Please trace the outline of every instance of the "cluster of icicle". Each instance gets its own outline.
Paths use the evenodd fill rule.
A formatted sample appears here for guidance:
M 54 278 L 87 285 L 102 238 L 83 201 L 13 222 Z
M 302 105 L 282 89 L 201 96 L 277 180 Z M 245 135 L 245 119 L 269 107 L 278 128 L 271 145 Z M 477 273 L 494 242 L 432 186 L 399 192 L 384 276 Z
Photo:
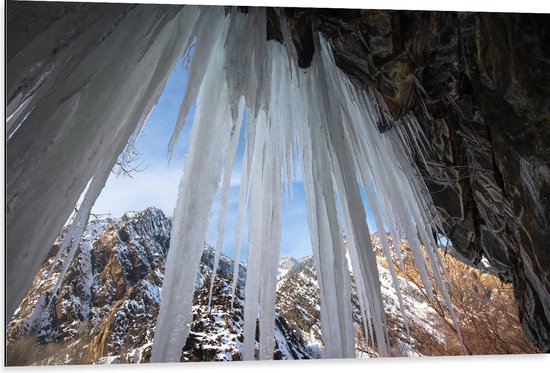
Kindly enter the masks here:
M 379 101 L 371 91 L 357 88 L 335 65 L 328 43 L 318 34 L 315 39 L 316 52 L 310 68 L 304 70 L 297 67 L 297 56 L 287 27 L 282 16 L 282 30 L 285 42 L 267 41 L 265 10 L 252 8 L 246 15 L 236 11 L 226 14 L 222 8 L 212 7 L 199 11 L 195 8 L 183 9 L 192 25 L 188 38 L 197 37 L 186 90 L 170 147 L 170 153 L 193 101 L 197 102 L 173 224 L 173 228 L 152 355 L 152 362 L 179 361 L 183 344 L 190 330 L 194 285 L 210 215 L 222 175 L 220 216 L 218 224 L 217 259 L 223 243 L 223 231 L 230 177 L 238 145 L 244 111 L 248 111 L 236 230 L 235 271 L 238 267 L 246 213 L 249 215 L 248 257 L 245 291 L 243 360 L 255 359 L 255 338 L 257 321 L 259 326 L 259 359 L 272 359 L 274 346 L 275 294 L 281 230 L 282 188 L 290 189 L 297 159 L 301 162 L 311 238 L 321 296 L 321 326 L 326 358 L 355 357 L 354 327 L 352 323 L 350 275 L 345 254 L 347 249 L 356 281 L 365 333 L 377 348 L 380 356 L 389 356 L 388 334 L 375 256 L 371 242 L 361 190 L 365 193 L 379 232 L 389 231 L 394 244 L 404 237 L 409 240 L 417 268 L 428 296 L 435 295 L 430 278 L 435 280 L 456 325 L 449 296 L 444 287 L 441 262 L 433 236 L 434 223 L 424 184 L 420 181 L 406 149 L 423 147 L 415 118 L 409 117 L 394 125 L 394 130 L 380 135 L 376 125 L 380 120 Z M 405 322 L 406 317 L 392 257 L 396 256 L 404 269 L 399 245 L 394 245 L 392 252 L 386 234 L 380 234 Z M 347 248 L 343 243 L 342 229 L 347 240 Z
M 50 226 L 60 225 L 63 212 L 69 210 L 87 181 L 83 201 L 62 244 L 57 259 L 65 257 L 65 267 L 56 286 L 57 290 L 77 249 L 94 204 L 128 138 L 132 147 L 180 52 L 188 50 L 195 40 L 187 85 L 169 150 L 171 154 L 193 102 L 196 106 L 173 224 L 151 361 L 156 362 L 179 361 L 191 324 L 194 287 L 211 211 L 219 191 L 221 203 L 215 261 L 216 265 L 222 246 L 231 173 L 236 157 L 243 118 L 247 119 L 235 239 L 234 293 L 245 224 L 248 215 L 248 254 L 245 290 L 243 359 L 255 359 L 257 320 L 259 327 L 259 359 L 273 359 L 275 319 L 275 295 L 281 232 L 281 210 L 283 189 L 290 195 L 297 162 L 301 162 L 312 246 L 320 289 L 322 334 L 326 358 L 356 357 L 347 251 L 357 287 L 365 334 L 383 357 L 391 354 L 377 268 L 361 190 L 375 219 L 377 232 L 390 232 L 393 249 L 386 234 L 379 235 L 395 286 L 405 324 L 406 318 L 393 258 L 404 268 L 398 241 L 407 238 L 428 296 L 436 295 L 431 282 L 436 283 L 456 326 L 456 320 L 443 281 L 445 274 L 432 231 L 438 230 L 428 192 L 412 162 L 412 148 L 421 151 L 425 146 L 418 123 L 411 115 L 393 124 L 393 129 L 382 134 L 376 129 L 382 115 L 381 102 L 372 90 L 357 88 L 335 65 L 329 43 L 315 33 L 315 54 L 310 68 L 301 70 L 285 17 L 280 17 L 284 43 L 268 40 L 266 14 L 263 8 L 250 8 L 246 15 L 236 10 L 226 13 L 223 7 L 186 6 L 168 14 L 159 13 L 158 20 L 151 19 L 151 13 L 139 6 L 123 25 L 136 31 L 150 23 L 146 36 L 125 31 L 105 40 L 105 55 L 114 61 L 100 65 L 104 80 L 89 80 L 79 92 L 59 105 L 50 125 L 58 127 L 57 140 L 78 152 L 89 151 L 82 156 L 90 167 L 73 175 L 82 162 L 36 148 L 44 164 L 67 164 L 48 193 L 57 197 L 39 208 L 55 204 L 58 218 Z M 40 113 L 49 105 L 37 105 L 35 112 L 19 108 L 10 118 L 9 138 L 14 137 L 10 152 L 20 146 L 19 139 L 34 135 L 38 127 L 20 125 L 18 115 L 35 121 L 47 116 Z M 41 246 L 52 229 L 46 224 L 31 244 L 16 247 L 8 256 L 16 268 L 7 275 L 14 284 L 21 275 L 15 264 L 22 260 L 36 268 L 41 261 L 15 249 Z M 121 89 L 116 105 L 106 99 L 99 103 L 110 110 L 86 112 L 91 97 L 112 97 L 101 90 L 116 78 L 113 96 Z M 43 180 L 34 168 L 21 168 L 8 191 Z M 105 149 L 74 145 L 81 137 Z M 131 75 L 123 76 L 124 66 L 136 66 Z M 84 126 L 90 118 L 95 119 L 100 127 Z M 96 67 L 84 57 L 82 68 Z M 83 124 L 80 130 L 71 130 L 70 123 Z M 12 305 L 20 294 L 16 292 L 9 300 Z M 90 54 L 91 61 L 99 60 L 99 54 Z M 33 220 L 23 207 L 21 214 Z M 111 51 L 127 48 L 126 54 Z M 12 233 L 11 238 L 27 239 Z

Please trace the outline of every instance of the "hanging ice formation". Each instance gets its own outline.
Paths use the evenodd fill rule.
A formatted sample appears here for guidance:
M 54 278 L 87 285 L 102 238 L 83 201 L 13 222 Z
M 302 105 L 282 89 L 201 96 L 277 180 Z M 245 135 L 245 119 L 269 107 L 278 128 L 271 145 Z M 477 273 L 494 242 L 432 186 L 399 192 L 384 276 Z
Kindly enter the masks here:
M 387 328 L 375 258 L 360 190 L 364 189 L 379 232 L 389 229 L 394 243 L 405 235 L 411 243 L 415 261 L 428 294 L 433 297 L 432 277 L 450 307 L 450 299 L 444 287 L 438 255 L 432 232 L 437 227 L 431 216 L 428 194 L 415 171 L 410 155 L 401 151 L 402 145 L 422 146 L 418 133 L 410 133 L 402 127 L 418 130 L 413 116 L 394 124 L 397 129 L 381 135 L 375 126 L 380 120 L 379 101 L 371 91 L 357 89 L 335 65 L 328 43 L 320 37 L 315 40 L 317 52 L 309 69 L 298 69 L 296 52 L 275 41 L 267 41 L 265 11 L 255 8 L 245 15 L 235 11 L 225 15 L 219 7 L 201 13 L 198 19 L 196 50 L 190 69 L 190 77 L 171 145 L 175 142 L 191 103 L 196 97 L 198 104 L 190 137 L 190 144 L 175 214 L 174 230 L 164 283 L 161 307 L 151 361 L 179 361 L 182 345 L 189 331 L 194 279 L 200 258 L 200 245 L 206 234 L 209 216 L 223 169 L 220 219 L 218 223 L 217 258 L 221 249 L 230 171 L 233 167 L 244 106 L 249 110 L 236 231 L 237 263 L 248 204 L 250 217 L 244 316 L 244 360 L 273 358 L 275 293 L 281 229 L 281 199 L 283 184 L 291 185 L 297 148 L 303 174 L 310 230 L 321 293 L 321 325 L 327 358 L 355 357 L 355 345 L 351 309 L 351 284 L 345 252 L 349 252 L 357 286 L 366 336 L 375 342 L 381 357 L 389 355 Z M 386 235 L 380 234 L 394 283 L 399 284 L 391 255 L 396 255 L 403 267 L 399 245 L 395 245 L 393 254 Z M 400 290 L 396 284 L 397 295 L 406 321 Z M 340 227 L 346 232 L 347 246 L 343 244 Z M 255 338 L 257 326 L 259 330 L 258 352 Z M 286 41 L 288 28 L 282 25 Z M 226 148 L 225 154 L 216 150 Z
M 21 264 L 35 269 L 42 258 L 29 257 L 29 251 L 54 238 L 48 232 L 61 227 L 88 181 L 90 185 L 64 245 L 72 257 L 94 201 L 126 143 L 138 131 L 159 95 L 176 60 L 196 40 L 190 75 L 169 151 L 173 148 L 193 101 L 197 102 L 175 214 L 151 361 L 155 362 L 178 361 L 190 327 L 194 286 L 211 210 L 223 175 L 216 261 L 221 250 L 230 174 L 234 164 L 243 114 L 248 113 L 236 229 L 236 269 L 247 213 L 250 217 L 244 315 L 243 359 L 272 359 L 274 346 L 275 294 L 281 230 L 282 189 L 291 187 L 296 161 L 301 161 L 311 239 L 321 296 L 321 326 L 326 358 L 355 357 L 354 330 L 351 309 L 351 287 L 346 251 L 351 261 L 366 337 L 375 344 L 381 357 L 391 354 L 375 256 L 371 242 L 361 190 L 365 193 L 379 232 L 389 231 L 393 247 L 386 234 L 379 234 L 406 323 L 393 257 L 404 267 L 398 241 L 407 238 L 428 296 L 438 293 L 446 300 L 451 318 L 457 324 L 444 283 L 444 273 L 433 233 L 439 229 L 428 193 L 412 161 L 410 149 L 425 147 L 417 121 L 412 115 L 393 123 L 392 129 L 382 134 L 377 129 L 384 105 L 373 90 L 356 87 L 334 63 L 329 42 L 315 33 L 315 52 L 311 66 L 301 70 L 284 17 L 280 17 L 284 43 L 266 39 L 266 10 L 251 7 L 247 14 L 218 7 L 187 6 L 168 10 L 144 11 L 138 6 L 119 26 L 142 33 L 114 33 L 98 51 L 85 55 L 77 66 L 53 65 L 47 67 L 47 78 L 69 76 L 76 84 L 60 89 L 48 97 L 39 88 L 14 96 L 8 108 L 8 220 L 22 219 L 9 233 L 14 238 L 31 218 L 24 210 L 33 207 L 41 211 L 56 203 L 54 214 L 33 238 L 16 237 L 7 245 L 29 247 L 27 251 L 8 252 L 8 282 L 21 282 L 24 289 L 9 294 L 8 307 L 12 312 L 30 280 L 18 271 Z M 41 118 L 41 111 L 47 103 L 58 107 L 53 118 L 43 124 L 45 140 L 31 145 L 25 139 L 38 134 L 31 124 Z M 50 186 L 43 195 L 19 202 L 20 194 L 30 196 L 41 184 Z M 41 161 L 31 167 L 19 167 L 33 157 Z M 53 181 L 47 170 L 54 165 L 59 172 Z M 97 67 L 101 55 L 113 56 Z M 92 120 L 102 124 L 96 128 L 85 127 Z M 255 341 L 257 324 L 259 329 L 258 353 Z M 103 101 L 91 103 L 90 98 L 103 96 Z M 113 93 L 102 89 L 115 85 Z

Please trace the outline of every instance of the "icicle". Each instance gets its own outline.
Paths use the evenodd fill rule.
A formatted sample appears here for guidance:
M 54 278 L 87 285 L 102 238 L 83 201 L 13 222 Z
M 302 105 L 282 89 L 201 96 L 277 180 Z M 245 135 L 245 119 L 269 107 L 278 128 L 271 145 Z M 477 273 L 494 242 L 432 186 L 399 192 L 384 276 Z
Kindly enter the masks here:
M 251 202 L 248 247 L 247 272 L 245 287 L 244 326 L 243 360 L 253 360 L 255 353 L 255 344 L 256 326 L 259 309 L 260 294 L 261 268 L 260 263 L 262 259 L 262 249 L 264 249 L 263 235 L 264 219 L 266 217 L 263 212 L 263 208 L 264 200 L 267 196 L 263 193 L 261 181 L 263 172 L 266 130 L 267 130 L 267 119 L 264 112 L 260 111 L 256 118 L 254 125 L 256 132 L 251 168 L 250 191 L 250 196 Z
M 234 6 L 231 10 L 231 16 L 227 40 L 225 40 L 227 81 L 229 88 L 229 96 L 233 120 L 236 120 L 238 105 L 241 95 L 246 97 L 245 101 L 249 104 L 253 101 L 249 92 L 251 90 L 250 86 L 254 84 L 252 77 L 255 76 L 252 65 L 253 61 L 252 55 L 255 47 L 254 40 L 254 16 L 232 15 L 239 11 Z M 254 87 L 253 91 L 256 91 Z
M 300 156 L 302 163 L 302 168 L 312 246 L 316 267 L 316 271 L 320 289 L 321 307 L 321 329 L 327 358 L 351 357 L 355 356 L 354 343 L 354 331 L 351 316 L 351 288 L 348 268 L 341 243 L 340 232 L 331 176 L 327 171 L 331 169 L 326 148 L 326 142 L 322 141 L 322 133 L 320 113 L 317 109 L 317 100 L 311 95 L 319 90 L 314 77 L 306 75 L 306 85 L 301 88 L 310 94 L 306 101 L 299 103 L 308 108 L 308 120 L 307 125 L 298 126 L 299 141 L 301 150 Z
M 418 270 L 427 293 L 429 297 L 433 296 L 432 289 L 424 259 L 421 254 L 420 244 L 411 224 L 411 218 L 407 210 L 408 202 L 414 193 L 407 177 L 401 170 L 405 167 L 401 163 L 400 158 L 395 155 L 394 150 L 390 141 L 385 141 L 384 137 L 374 130 L 373 125 L 361 127 L 367 130 L 365 136 L 372 141 L 371 146 L 365 146 L 367 153 L 367 159 L 372 170 L 372 175 L 376 177 L 374 182 L 377 186 L 379 201 L 384 208 L 389 212 L 384 215 L 397 217 L 396 222 L 392 222 L 388 225 L 395 227 L 398 225 L 404 232 L 411 245 L 411 249 Z M 398 236 L 394 227 L 392 235 L 395 245 L 394 245 L 400 261 L 400 265 L 404 266 L 400 256 Z M 386 167 L 389 160 L 398 167 Z M 367 102 L 362 101 L 366 107 L 373 106 Z
M 235 294 L 239 276 L 240 254 L 243 233 L 248 203 L 249 180 L 250 168 L 247 155 L 248 153 L 249 143 L 247 139 L 245 146 L 241 170 L 241 176 L 238 203 L 237 221 L 235 229 L 235 251 L 233 275 L 233 279 L 231 293 L 231 306 L 233 310 Z M 249 126 L 247 126 L 247 133 L 249 129 Z
M 61 263 L 61 259 L 65 253 L 66 249 L 68 248 L 71 241 L 75 238 L 73 232 L 76 225 L 76 216 L 78 212 L 75 207 L 74 213 L 69 218 L 66 225 L 68 226 L 67 231 L 63 237 L 60 243 L 60 247 L 55 256 L 45 277 L 41 281 L 47 281 L 52 278 L 55 268 Z M 88 190 L 93 178 L 90 179 L 76 205 L 79 206 L 84 198 Z
M 251 170 L 254 159 L 259 154 L 255 152 L 256 134 L 256 125 L 262 102 L 265 92 L 261 90 L 266 87 L 264 76 L 266 68 L 266 59 L 265 12 L 260 9 L 252 8 L 248 15 L 235 15 L 236 18 L 245 18 L 245 23 L 242 38 L 236 37 L 230 42 L 226 41 L 228 54 L 230 59 L 226 67 L 227 71 L 236 72 L 237 76 L 228 80 L 234 91 L 233 96 L 243 94 L 248 108 L 247 121 L 254 124 L 248 124 L 246 128 L 245 154 L 243 160 L 239 198 L 239 203 L 235 236 L 235 250 L 234 273 L 231 295 L 231 303 L 233 308 L 234 299 L 238 278 L 242 237 L 246 217 L 246 213 L 251 185 L 251 178 L 253 174 Z M 246 53 L 234 55 L 238 51 L 245 51 Z M 234 42 L 240 40 L 242 44 L 235 45 Z M 243 74 L 243 67 L 247 69 L 247 73 Z
M 188 113 L 197 96 L 199 89 L 204 78 L 210 57 L 213 50 L 214 43 L 218 42 L 221 23 L 215 11 L 209 11 L 203 10 L 195 23 L 189 25 L 194 27 L 198 34 L 197 39 L 185 89 L 185 94 L 179 110 L 174 130 L 168 145 L 168 158 L 171 159 L 175 144 L 178 139 Z M 199 12 L 199 7 L 189 7 L 191 12 Z M 190 40 L 188 40 L 185 50 L 189 49 Z
M 209 9 L 218 20 L 214 23 L 221 26 L 214 38 L 216 42 L 212 47 L 212 52 L 198 96 L 198 104 L 189 139 L 189 149 L 185 161 L 185 171 L 179 187 L 179 195 L 174 215 L 170 246 L 167 259 L 161 302 L 156 328 L 151 360 L 153 362 L 179 361 L 182 347 L 189 333 L 195 280 L 198 272 L 204 237 L 208 227 L 209 216 L 215 197 L 223 164 L 223 149 L 229 140 L 231 119 L 228 101 L 228 89 L 225 78 L 223 44 L 227 30 L 227 20 L 223 15 L 223 9 L 215 7 Z M 185 264 L 185 272 L 179 268 Z
M 248 360 L 253 359 L 255 355 L 255 344 L 256 324 L 259 320 L 259 359 L 272 359 L 274 350 L 275 310 L 275 296 L 281 223 L 280 205 L 281 199 L 281 182 L 280 147 L 279 143 L 282 139 L 277 132 L 279 128 L 278 123 L 273 123 L 262 108 L 252 126 L 256 129 L 250 174 L 250 194 L 251 202 L 246 285 L 245 286 L 244 331 L 243 359 Z M 274 46 L 271 42 L 268 50 L 274 61 L 279 61 L 274 56 Z
M 385 315 L 382 306 L 382 296 L 375 255 L 372 247 L 364 208 L 353 168 L 354 164 L 349 153 L 345 138 L 342 118 L 337 104 L 334 97 L 328 95 L 327 92 L 336 90 L 334 79 L 324 68 L 333 64 L 325 49 L 323 49 L 322 54 L 324 58 L 323 63 L 319 68 L 321 75 L 317 80 L 322 84 L 319 89 L 320 101 L 326 113 L 327 123 L 323 126 L 330 146 L 328 150 L 330 155 L 336 190 L 339 196 L 340 206 L 348 241 L 348 248 L 356 281 L 359 299 L 363 309 L 369 309 L 369 311 L 380 356 L 388 356 L 387 329 Z
M 217 234 L 217 239 L 215 249 L 215 255 L 210 285 L 208 301 L 208 313 L 210 310 L 214 281 L 217 274 L 219 259 L 223 244 L 224 231 L 228 197 L 232 170 L 239 140 L 242 121 L 242 117 L 244 108 L 244 99 L 241 99 L 239 105 L 237 118 L 233 123 L 233 127 L 231 131 L 231 136 L 229 148 L 228 147 L 223 174 L 223 182 L 221 191 L 221 206 Z
M 275 310 L 276 290 L 279 252 L 280 248 L 281 232 L 281 180 L 280 149 L 279 142 L 283 138 L 272 132 L 276 126 L 271 122 L 270 133 L 264 169 L 263 194 L 271 197 L 264 208 L 264 236 L 262 248 L 262 277 L 260 290 L 259 351 L 260 359 L 273 359 L 275 344 Z
M 373 213 L 380 240 L 387 260 L 396 294 L 398 299 L 400 311 L 403 317 L 405 327 L 408 334 L 408 325 L 398 279 L 393 263 L 391 252 L 383 224 L 381 213 L 378 207 L 377 200 L 372 189 L 370 169 L 367 167 L 370 161 L 366 158 L 365 151 L 357 140 L 360 138 L 354 125 L 365 126 L 359 122 L 355 122 L 351 119 L 352 115 L 357 121 L 358 118 L 350 112 L 356 109 L 347 94 L 340 97 L 346 100 L 340 104 L 344 110 L 344 123 L 346 124 L 345 135 L 341 135 L 347 142 L 346 148 L 353 149 L 355 167 L 358 173 L 367 197 L 370 208 Z M 400 250 L 396 250 L 401 264 L 402 260 Z M 336 145 L 334 149 L 339 149 Z M 327 51 L 324 48 L 323 52 Z
M 262 169 L 262 191 L 265 196 L 272 196 L 264 202 L 263 236 L 261 250 L 262 259 L 260 264 L 262 269 L 259 305 L 260 309 L 259 330 L 259 359 L 273 359 L 275 343 L 275 308 L 277 277 L 279 262 L 279 255 L 281 236 L 281 206 L 282 184 L 281 178 L 283 153 L 287 139 L 283 135 L 286 124 L 279 115 L 280 111 L 272 109 L 268 116 L 264 163 Z M 276 94 L 280 88 L 280 84 L 288 78 L 285 74 L 288 70 L 281 70 L 281 62 L 286 56 L 284 48 L 278 43 L 272 41 L 267 44 L 267 52 L 269 64 L 268 69 L 268 74 L 271 78 L 270 86 L 272 90 L 270 97 L 269 107 L 273 107 L 273 103 L 280 105 L 281 96 Z
M 437 247 L 432 236 L 428 234 L 427 228 L 421 215 L 421 211 L 418 204 L 412 204 L 412 202 L 410 207 L 413 215 L 415 216 L 417 223 L 417 230 L 424 244 L 424 250 L 428 256 L 432 268 L 432 272 L 436 283 L 445 301 L 458 337 L 465 351 L 462 335 L 459 327 L 457 318 L 452 306 L 452 302 L 443 280 L 441 277 L 439 265 L 434 253 L 436 252 Z
M 63 262 L 63 268 L 58 276 L 57 281 L 53 289 L 46 309 L 48 309 L 51 303 L 56 296 L 63 281 L 66 273 L 72 262 L 80 245 L 81 239 L 88 222 L 93 205 L 104 186 L 110 172 L 110 165 L 102 163 L 90 183 L 83 200 L 72 224 L 66 236 L 67 240 L 63 240 L 62 245 L 59 250 L 61 252 L 67 252 L 67 255 Z
M 365 307 L 371 307 L 371 316 L 377 341 L 378 351 L 381 356 L 387 356 L 387 337 L 384 332 L 387 329 L 385 317 L 382 306 L 382 299 L 380 282 L 378 276 L 377 263 L 371 243 L 363 207 L 357 186 L 354 179 L 349 179 L 349 175 L 341 175 L 342 180 L 339 183 L 340 196 L 342 211 L 346 216 L 348 237 L 354 237 L 350 241 L 348 248 L 351 254 L 354 273 L 357 273 L 356 282 L 363 284 L 359 288 L 359 295 L 363 297 L 362 301 Z M 347 197 L 348 201 L 344 201 Z
M 378 350 L 380 356 L 387 356 L 387 337 L 385 331 L 387 329 L 385 317 L 382 307 L 381 285 L 379 280 L 376 259 L 370 240 L 369 231 L 366 221 L 365 211 L 356 180 L 355 173 L 348 168 L 353 164 L 344 152 L 347 148 L 342 142 L 343 137 L 341 133 L 333 133 L 331 137 L 334 154 L 333 162 L 334 174 L 340 202 L 341 211 L 343 216 L 348 239 L 348 250 L 352 259 L 352 265 L 358 287 L 359 299 L 364 308 L 370 308 L 370 315 L 372 319 Z M 338 132 L 340 130 L 330 127 Z
M 254 17 L 254 25 L 255 29 L 253 33 L 254 37 L 253 41 L 254 45 L 253 61 L 254 71 L 257 81 L 256 92 L 250 92 L 251 94 L 255 94 L 253 101 L 249 101 L 247 96 L 247 103 L 253 107 L 253 113 L 258 114 L 261 106 L 266 112 L 269 112 L 268 102 L 270 89 L 269 85 L 270 81 L 266 75 L 266 68 L 267 62 L 266 57 L 267 23 L 265 9 L 257 8 L 252 8 L 251 16 Z
M 293 198 L 294 161 L 295 137 L 295 123 L 301 123 L 293 119 L 295 112 L 288 109 L 291 105 L 290 91 L 292 88 L 293 72 L 298 66 L 288 65 L 281 62 L 288 56 L 287 52 L 282 46 L 278 45 L 273 50 L 274 55 L 271 59 L 275 62 L 272 65 L 271 100 L 270 107 L 277 108 L 281 108 L 269 111 L 270 119 L 278 129 L 278 135 L 281 140 L 281 152 L 283 171 L 286 202 Z M 288 92 L 284 95 L 278 94 L 277 92 Z
M 376 198 L 369 184 L 363 182 L 363 186 L 368 200 L 369 205 L 374 216 L 379 238 L 381 242 L 392 279 L 393 285 L 398 299 L 399 307 L 403 320 L 407 335 L 410 334 L 408 323 L 408 319 L 406 314 L 402 295 L 390 248 L 382 219 L 381 214 L 377 205 Z M 396 251 L 400 254 L 400 250 Z

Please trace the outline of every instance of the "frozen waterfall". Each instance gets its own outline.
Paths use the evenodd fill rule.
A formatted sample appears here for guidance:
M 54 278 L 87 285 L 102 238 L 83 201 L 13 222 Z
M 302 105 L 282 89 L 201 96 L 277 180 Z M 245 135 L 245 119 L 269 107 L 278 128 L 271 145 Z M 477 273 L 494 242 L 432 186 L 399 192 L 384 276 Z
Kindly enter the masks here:
M 266 13 L 263 8 L 249 8 L 248 13 L 216 7 L 138 6 L 129 10 L 108 34 L 84 29 L 77 32 L 78 52 L 63 49 L 56 58 L 34 51 L 35 57 L 43 62 L 32 72 L 16 71 L 8 87 L 8 170 L 7 191 L 8 231 L 7 280 L 10 285 L 7 302 L 9 313 L 15 309 L 48 249 L 86 186 L 92 180 L 66 246 L 72 254 L 78 245 L 77 238 L 87 221 L 92 206 L 119 154 L 142 125 L 157 99 L 177 59 L 195 42 L 190 74 L 169 150 L 170 154 L 193 102 L 197 103 L 177 202 L 151 362 L 179 361 L 190 327 L 194 286 L 210 215 L 221 184 L 221 203 L 216 256 L 221 252 L 230 173 L 234 166 L 243 116 L 247 117 L 238 218 L 235 234 L 237 269 L 246 216 L 250 216 L 244 315 L 244 359 L 272 359 L 274 350 L 275 296 L 281 229 L 281 210 L 283 189 L 289 190 L 299 161 L 303 175 L 310 234 L 321 296 L 321 326 L 326 358 L 355 357 L 354 330 L 351 311 L 351 282 L 346 254 L 350 259 L 357 288 L 366 338 L 374 342 L 381 357 L 391 354 L 375 256 L 366 219 L 366 208 L 372 210 L 379 233 L 388 231 L 394 246 L 384 233 L 380 236 L 405 321 L 406 317 L 392 257 L 397 257 L 402 267 L 399 239 L 409 240 L 423 285 L 430 296 L 440 295 L 447 303 L 451 319 L 457 324 L 444 283 L 445 276 L 433 234 L 441 230 L 428 192 L 412 159 L 412 148 L 421 149 L 426 146 L 416 119 L 411 114 L 396 122 L 387 115 L 383 101 L 371 89 L 354 85 L 335 64 L 329 42 L 314 32 L 315 53 L 310 68 L 300 68 L 284 17 L 280 17 L 284 43 L 268 39 Z M 47 32 L 28 47 L 56 44 Z M 392 129 L 380 134 L 377 123 L 389 120 Z M 259 327 L 259 352 L 254 340 Z M 25 233 L 29 226 L 37 227 L 33 234 Z

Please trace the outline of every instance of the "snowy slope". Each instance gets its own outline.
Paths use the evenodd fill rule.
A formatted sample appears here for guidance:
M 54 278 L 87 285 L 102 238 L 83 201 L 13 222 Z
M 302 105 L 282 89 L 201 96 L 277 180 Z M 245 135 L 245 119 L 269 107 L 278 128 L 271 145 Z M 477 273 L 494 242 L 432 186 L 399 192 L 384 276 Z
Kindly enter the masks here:
M 33 285 L 7 327 L 8 358 L 13 351 L 23 350 L 20 362 L 28 364 L 107 363 L 134 363 L 150 361 L 154 330 L 158 315 L 164 268 L 170 237 L 171 220 L 158 209 L 150 208 L 140 212 L 127 213 L 120 219 L 93 220 L 87 227 L 75 259 L 68 268 L 58 294 L 52 293 L 61 271 L 61 264 L 54 262 L 64 231 L 51 249 L 48 257 L 34 278 Z M 372 234 L 388 326 L 389 356 L 406 356 L 459 354 L 463 352 L 439 296 L 431 300 L 421 286 L 420 275 L 411 264 L 414 259 L 407 242 L 400 242 L 408 279 L 398 270 L 398 277 L 407 323 L 401 313 L 397 296 L 378 236 Z M 195 285 L 191 331 L 184 345 L 180 361 L 214 361 L 241 360 L 243 356 L 243 293 L 246 277 L 246 267 L 240 263 L 235 302 L 231 308 L 231 288 L 234 262 L 221 254 L 214 284 L 210 310 L 208 306 L 209 290 L 215 256 L 214 250 L 205 244 Z M 275 340 L 274 359 L 306 359 L 326 357 L 321 331 L 319 288 L 313 256 L 297 259 L 283 256 L 279 261 L 276 301 Z M 450 286 L 459 296 L 458 314 L 470 348 L 483 346 L 479 351 L 506 351 L 512 343 L 516 352 L 530 351 L 526 342 L 516 338 L 496 349 L 487 349 L 488 342 L 475 339 L 484 332 L 486 340 L 492 341 L 495 325 L 499 326 L 499 338 L 517 328 L 519 339 L 522 333 L 516 318 L 497 325 L 514 312 L 510 307 L 513 295 L 511 288 L 498 283 L 491 275 L 472 269 L 447 256 L 445 260 L 450 276 L 459 287 Z M 355 331 L 355 357 L 378 357 L 371 341 L 365 339 L 356 285 L 352 280 L 352 318 Z M 466 323 L 474 315 L 475 324 Z
M 294 265 L 278 283 L 277 312 L 287 320 L 296 330 L 300 330 L 302 337 L 312 349 L 317 348 L 322 355 L 322 340 L 320 326 L 320 305 L 318 285 L 315 275 L 315 269 L 313 258 L 309 256 L 296 261 Z M 384 302 L 386 306 L 385 310 L 393 330 L 393 348 L 392 355 L 418 356 L 419 354 L 413 347 L 416 343 L 413 335 L 410 339 L 402 326 L 402 319 L 396 294 L 389 271 L 380 263 L 378 267 L 380 273 Z M 409 322 L 439 338 L 437 328 L 440 327 L 438 317 L 418 288 L 413 284 L 406 284 L 404 278 L 399 278 L 403 289 L 405 307 L 410 318 Z M 356 357 L 378 356 L 374 350 L 368 346 L 364 339 L 361 329 L 361 315 L 354 283 L 352 289 L 353 318 L 356 330 Z
M 158 209 L 150 208 L 140 212 L 127 213 L 120 220 L 106 219 L 89 222 L 78 252 L 68 269 L 59 292 L 55 297 L 53 291 L 62 266 L 53 262 L 63 235 L 52 248 L 49 256 L 35 277 L 33 286 L 21 304 L 7 328 L 8 342 L 12 347 L 29 338 L 34 339 L 30 361 L 40 364 L 146 362 L 150 359 L 155 324 L 158 316 L 164 268 L 170 237 L 171 221 Z M 182 361 L 224 360 L 240 360 L 242 349 L 243 306 L 242 291 L 246 274 L 245 266 L 240 264 L 236 302 L 232 310 L 230 291 L 233 273 L 233 260 L 221 254 L 213 291 L 212 306 L 208 311 L 208 294 L 215 253 L 211 247 L 205 246 L 201 259 L 200 270 L 195 282 L 195 294 L 191 332 L 182 356 Z M 277 318 L 275 359 L 312 358 L 311 353 L 282 318 Z

